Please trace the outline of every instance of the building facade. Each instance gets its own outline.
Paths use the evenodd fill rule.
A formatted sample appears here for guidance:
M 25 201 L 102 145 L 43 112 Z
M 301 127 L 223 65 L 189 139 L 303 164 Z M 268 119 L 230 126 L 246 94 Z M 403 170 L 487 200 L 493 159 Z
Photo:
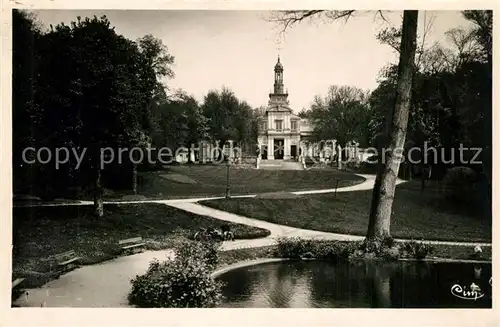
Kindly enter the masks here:
M 265 114 L 260 121 L 258 141 L 260 151 L 261 159 L 280 160 L 298 159 L 304 146 L 305 142 L 312 134 L 312 127 L 309 121 L 294 114 L 289 105 L 288 94 L 284 87 L 283 76 L 283 67 L 278 56 L 278 60 L 274 68 L 274 83 L 273 92 L 269 94 L 269 99 Z

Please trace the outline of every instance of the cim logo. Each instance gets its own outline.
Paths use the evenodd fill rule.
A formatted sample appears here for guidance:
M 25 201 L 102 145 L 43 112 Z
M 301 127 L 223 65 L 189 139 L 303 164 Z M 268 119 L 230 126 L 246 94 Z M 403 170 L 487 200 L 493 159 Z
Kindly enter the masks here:
M 479 286 L 473 283 L 468 287 L 457 284 L 456 284 L 451 287 L 451 294 L 455 296 L 456 297 L 467 300 L 476 300 L 481 298 L 485 295 L 482 291 Z

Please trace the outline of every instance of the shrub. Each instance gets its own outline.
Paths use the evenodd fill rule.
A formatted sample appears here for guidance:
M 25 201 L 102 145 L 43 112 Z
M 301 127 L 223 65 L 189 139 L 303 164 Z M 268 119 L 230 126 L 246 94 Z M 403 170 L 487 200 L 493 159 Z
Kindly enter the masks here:
M 365 253 L 373 253 L 374 255 L 379 256 L 384 248 L 387 247 L 386 242 L 385 240 L 371 240 L 365 239 L 362 243 L 360 249 L 361 250 Z
M 407 241 L 409 242 L 404 242 L 402 245 L 402 249 L 406 256 L 412 257 L 421 260 L 423 259 L 433 252 L 434 248 L 432 245 L 421 242 L 411 241 Z
M 359 251 L 357 251 L 357 258 L 369 258 L 373 259 L 377 258 L 389 261 L 395 261 L 399 259 L 400 255 L 400 246 L 397 245 L 392 237 L 389 236 L 382 239 L 365 239 L 364 241 L 360 242 Z
M 395 246 L 396 247 L 390 246 L 392 247 L 383 247 L 381 251 L 380 252 L 379 257 L 384 259 L 388 261 L 397 261 L 400 257 L 401 256 L 399 247 Z
M 278 238 L 277 243 L 277 256 L 284 257 L 282 258 L 299 259 L 305 252 L 311 252 L 312 247 L 312 241 L 303 239 L 296 237 L 290 238 Z
M 465 167 L 453 167 L 447 171 L 444 179 L 444 183 L 446 188 L 447 194 L 448 199 L 459 202 L 464 203 L 471 202 L 469 201 L 473 200 L 472 194 L 472 190 L 476 181 L 476 173 L 471 168 Z
M 351 258 L 360 245 L 359 242 L 351 242 L 329 241 L 321 241 L 316 243 L 315 248 L 316 258 L 325 260 L 330 261 L 334 261 L 347 260 Z
M 211 277 L 217 260 L 217 249 L 215 245 L 198 242 L 186 242 L 176 248 L 174 259 L 160 263 L 156 258 L 151 263 L 145 275 L 136 276 L 132 281 L 132 289 L 128 297 L 130 303 L 143 308 L 192 308 L 215 307 L 220 302 L 222 284 Z
M 383 243 L 382 241 L 383 247 L 388 248 L 392 248 L 394 244 L 394 240 L 393 238 L 389 236 L 389 237 L 384 238 Z
M 317 241 L 301 239 L 297 237 L 292 238 L 282 238 L 278 239 L 275 255 L 284 258 L 294 259 L 305 258 L 305 257 L 325 260 L 330 261 L 349 259 L 352 255 L 359 247 L 359 242 L 325 241 Z
M 181 242 L 175 246 L 175 251 L 177 260 L 185 261 L 188 260 L 195 260 L 203 262 L 213 269 L 215 268 L 218 262 L 218 248 L 221 244 L 214 241 L 194 242 L 189 241 L 187 242 Z

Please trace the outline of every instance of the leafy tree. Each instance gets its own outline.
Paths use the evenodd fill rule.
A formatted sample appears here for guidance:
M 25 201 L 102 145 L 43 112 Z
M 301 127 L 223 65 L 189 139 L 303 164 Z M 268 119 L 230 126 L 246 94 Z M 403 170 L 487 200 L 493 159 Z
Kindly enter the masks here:
M 53 150 L 58 147 L 65 147 L 69 149 L 86 149 L 84 161 L 77 171 L 74 167 L 75 162 L 69 162 L 64 169 L 56 170 L 47 165 L 40 167 L 40 176 L 35 183 L 53 186 L 68 186 L 66 185 L 55 185 L 54 181 L 74 179 L 77 185 L 86 184 L 93 179 L 95 211 L 97 217 L 103 216 L 101 150 L 107 147 L 142 147 L 149 143 L 148 132 L 149 125 L 148 114 L 148 106 L 154 94 L 157 83 L 155 67 L 140 50 L 136 43 L 121 36 L 116 33 L 105 16 L 80 19 L 67 25 L 63 23 L 51 28 L 48 33 L 41 33 L 23 19 L 22 15 L 15 13 L 16 17 L 14 30 L 27 34 L 27 25 L 31 31 L 32 37 L 26 40 L 35 40 L 36 49 L 32 51 L 31 76 L 28 80 L 28 86 L 31 80 L 31 94 L 24 93 L 15 107 L 17 113 L 14 121 L 25 120 L 34 124 L 31 140 L 29 130 L 17 129 L 19 140 L 29 140 L 39 146 L 46 146 Z M 25 81 L 14 77 L 14 89 L 25 90 Z M 29 50 L 27 45 L 16 43 L 14 51 Z M 29 105 L 24 108 L 20 105 L 21 101 Z M 20 55 L 19 60 L 25 60 Z
M 202 108 L 203 113 L 209 122 L 209 135 L 211 140 L 220 142 L 221 147 L 229 140 L 241 143 L 250 143 L 255 144 L 257 136 L 258 130 L 257 122 L 259 114 L 255 114 L 253 109 L 245 102 L 238 99 L 232 91 L 225 87 L 220 91 L 212 90 L 205 96 Z
M 259 116 L 263 117 L 266 113 L 267 108 L 265 106 L 261 106 L 255 109 L 255 111 L 257 116 Z
M 192 146 L 195 146 L 200 141 L 208 138 L 209 132 L 208 119 L 204 116 L 201 108 L 196 99 L 192 96 L 188 95 L 185 92 L 181 91 L 176 94 L 176 98 L 171 103 L 177 106 L 178 122 L 180 127 L 179 144 L 186 147 L 191 150 Z M 191 154 L 188 159 L 191 160 Z
M 160 39 L 158 39 L 151 35 L 147 35 L 137 40 L 137 44 L 142 55 L 143 55 L 145 68 L 154 70 L 155 82 L 155 86 L 152 97 L 148 105 L 149 134 L 154 134 L 160 129 L 160 125 L 163 118 L 161 114 L 162 109 L 161 108 L 168 100 L 168 96 L 167 91 L 168 87 L 165 82 L 166 79 L 174 78 L 175 74 L 171 68 L 175 58 L 169 53 L 167 48 Z
M 370 107 L 368 105 L 368 93 L 360 89 L 350 86 L 330 86 L 328 93 L 325 97 L 316 96 L 310 110 L 307 114 L 310 119 L 314 122 L 314 135 L 319 140 L 332 139 L 336 139 L 339 144 L 344 145 L 349 141 L 356 140 L 365 146 L 367 144 L 368 132 L 367 128 L 371 117 Z
M 12 12 L 13 37 L 12 68 L 12 121 L 13 176 L 14 192 L 32 192 L 33 184 L 28 180 L 36 178 L 36 171 L 39 167 L 26 164 L 22 159 L 23 151 L 28 147 L 36 147 L 40 126 L 40 115 L 37 111 L 38 108 L 33 101 L 33 93 L 36 86 L 36 66 L 38 54 L 37 47 L 41 33 L 40 29 L 33 15 L 25 11 L 14 9 Z
M 466 19 L 474 24 L 472 32 L 475 38 L 480 45 L 482 49 L 483 58 L 488 64 L 492 65 L 492 34 L 493 12 L 490 10 L 465 10 L 461 13 Z
M 310 114 L 310 111 L 305 108 L 302 108 L 300 112 L 298 114 L 299 117 L 302 118 L 308 118 Z
M 192 105 L 197 106 L 196 100 L 181 92 L 177 92 L 159 106 L 159 118 L 158 133 L 154 140 L 154 145 L 161 147 L 167 146 L 175 149 L 182 146 L 185 146 L 188 141 L 189 127 L 187 124 L 186 107 Z
M 465 18 L 474 24 L 472 32 L 481 48 L 483 54 L 482 59 L 486 61 L 486 67 L 483 71 L 486 77 L 482 82 L 480 89 L 479 94 L 481 100 L 480 107 L 483 113 L 483 125 L 484 129 L 482 142 L 484 155 L 482 159 L 483 165 L 483 171 L 488 177 L 490 188 L 490 199 L 491 197 L 492 167 L 492 41 L 492 35 L 493 13 L 491 10 L 465 10 L 462 13 Z
M 144 56 L 148 66 L 152 68 L 154 71 L 159 83 L 161 83 L 160 79 L 165 77 L 172 78 L 176 76 L 170 66 L 174 63 L 174 57 L 169 53 L 167 48 L 160 39 L 156 38 L 150 34 L 149 34 L 137 40 L 138 45 L 141 52 Z
M 174 94 L 170 96 L 168 100 L 159 105 L 159 112 L 157 128 L 153 134 L 153 145 L 156 147 L 169 147 L 174 151 L 181 147 L 185 147 L 189 149 L 200 141 L 209 138 L 209 121 L 203 114 L 201 106 L 195 98 L 182 90 L 177 90 Z
M 452 46 L 446 48 L 438 44 L 434 44 L 429 47 L 420 46 L 420 57 L 414 79 L 414 84 L 409 122 L 408 141 L 412 146 L 423 147 L 424 141 L 430 145 L 443 147 L 451 151 L 463 144 L 469 147 L 483 147 L 490 148 L 491 136 L 491 98 L 490 94 L 491 86 L 490 82 L 491 70 L 487 63 L 488 43 L 489 37 L 484 37 L 486 46 L 482 46 L 477 34 L 482 35 L 474 28 L 453 28 L 446 33 Z M 372 94 L 371 102 L 374 112 L 379 113 L 375 120 L 378 127 L 382 126 L 381 122 L 384 116 L 384 108 L 388 108 L 395 95 L 395 65 L 390 65 L 382 74 L 379 86 Z M 399 33 L 385 33 L 383 37 L 378 37 L 381 41 L 393 47 L 399 43 Z M 484 26 L 487 31 L 488 13 L 477 13 L 471 15 L 476 18 L 484 18 L 487 23 L 479 23 L 475 26 Z M 491 162 L 484 150 L 483 163 Z M 378 130 L 371 135 L 377 135 Z M 423 180 L 422 187 L 426 186 Z
M 219 140 L 223 145 L 226 141 L 237 139 L 238 133 L 234 123 L 236 120 L 239 108 L 239 101 L 232 91 L 224 87 L 220 92 L 215 90 L 211 91 L 206 95 L 202 106 L 204 115 L 210 119 L 210 135 L 213 140 Z
M 250 144 L 249 143 L 255 144 L 258 134 L 258 121 L 256 112 L 253 109 L 248 103 L 240 100 L 238 110 L 240 114 L 236 117 L 235 121 L 235 125 L 237 132 L 238 130 L 236 141 L 240 143 Z

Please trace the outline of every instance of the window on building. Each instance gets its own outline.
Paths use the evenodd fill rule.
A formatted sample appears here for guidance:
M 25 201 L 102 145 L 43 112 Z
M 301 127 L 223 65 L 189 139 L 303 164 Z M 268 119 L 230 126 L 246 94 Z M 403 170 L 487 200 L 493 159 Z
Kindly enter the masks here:
M 296 132 L 297 130 L 297 121 L 293 120 L 291 122 L 291 130 L 292 132 Z
M 261 122 L 261 123 L 260 127 L 262 131 L 266 131 L 267 129 L 267 122 Z
M 282 131 L 283 129 L 283 121 L 281 120 L 275 120 L 275 124 L 277 132 L 278 131 Z

